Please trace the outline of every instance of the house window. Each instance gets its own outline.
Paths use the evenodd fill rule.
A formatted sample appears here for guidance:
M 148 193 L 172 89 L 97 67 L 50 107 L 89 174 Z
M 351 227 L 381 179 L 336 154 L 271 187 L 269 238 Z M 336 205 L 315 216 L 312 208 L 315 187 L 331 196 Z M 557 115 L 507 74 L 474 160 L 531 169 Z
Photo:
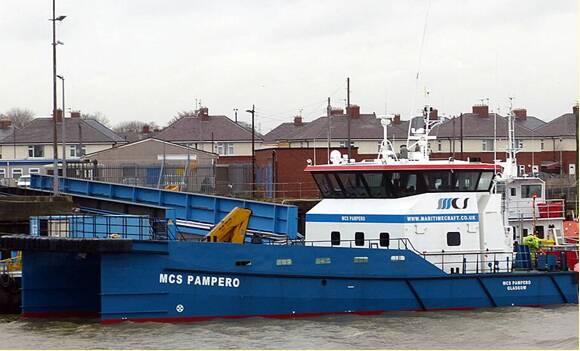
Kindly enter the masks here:
M 29 174 L 39 174 L 39 169 L 37 168 L 31 168 L 28 170 Z
M 80 146 L 81 145 L 69 145 L 69 156 L 72 157 L 80 157 L 86 155 L 86 148 L 84 145 L 81 149 Z
M 28 148 L 28 157 L 33 158 L 39 158 L 44 157 L 44 145 L 29 145 Z
M 331 232 L 331 245 L 340 245 L 340 240 L 341 242 L 340 236 L 340 232 L 336 231 L 332 231 L 334 232 Z
M 320 257 L 315 259 L 315 264 L 330 264 L 331 262 L 331 261 L 330 257 Z
M 12 169 L 12 178 L 16 179 L 16 180 L 20 178 L 21 175 L 22 177 L 23 171 L 21 168 L 16 168 L 18 169 Z
M 390 234 L 387 232 L 381 232 L 379 238 L 380 243 L 379 243 L 381 247 L 386 247 L 388 248 L 390 244 Z
M 492 139 L 486 139 L 482 140 L 482 150 L 485 151 L 493 151 L 494 149 L 494 140 Z
M 534 185 L 522 185 L 521 188 L 521 197 L 524 198 L 532 198 L 535 193 L 536 197 L 540 197 L 542 194 L 542 186 L 538 184 Z
M 460 238 L 460 233 L 458 232 L 448 232 L 447 235 L 447 246 L 460 246 L 461 243 Z
M 234 153 L 234 144 L 232 143 L 228 143 L 218 142 L 216 145 L 215 152 L 219 154 L 220 155 L 233 155 Z
M 510 196 L 516 196 L 516 188 L 510 188 Z
M 356 232 L 355 235 L 355 245 L 358 246 L 364 246 L 364 233 L 362 232 Z
M 5 178 L 6 174 L 6 170 L 4 169 L 0 169 L 0 179 L 1 179 Z

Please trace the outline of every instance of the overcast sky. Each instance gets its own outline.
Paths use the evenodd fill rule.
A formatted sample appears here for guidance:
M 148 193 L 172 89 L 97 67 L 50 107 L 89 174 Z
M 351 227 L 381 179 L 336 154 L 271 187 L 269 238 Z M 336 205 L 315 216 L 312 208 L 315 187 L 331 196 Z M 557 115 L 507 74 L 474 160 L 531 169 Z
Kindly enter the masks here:
M 103 112 L 114 124 L 128 120 L 154 121 L 163 126 L 177 111 L 194 109 L 196 98 L 209 108 L 210 114 L 224 114 L 233 117 L 233 108 L 238 108 L 240 119 L 249 121 L 249 114 L 242 112 L 256 103 L 257 121 L 265 131 L 301 112 L 307 121 L 325 114 L 326 98 L 330 96 L 333 106 L 344 106 L 346 97 L 346 77 L 351 77 L 351 102 L 361 105 L 361 112 L 372 113 L 401 113 L 405 119 L 424 104 L 425 86 L 430 92 L 430 103 L 446 116 L 468 111 L 482 98 L 490 98 L 491 109 L 506 113 L 508 95 L 516 97 L 516 107 L 526 107 L 529 114 L 548 121 L 570 111 L 578 98 L 578 0 L 511 0 L 487 1 L 475 0 L 368 1 L 308 0 L 301 1 L 85 0 L 57 0 L 57 15 L 67 15 L 67 19 L 57 25 L 57 39 L 65 43 L 58 47 L 58 72 L 66 77 L 66 105 L 82 112 Z M 0 113 L 14 107 L 30 108 L 38 115 L 50 115 L 52 107 L 51 0 L 0 1 Z

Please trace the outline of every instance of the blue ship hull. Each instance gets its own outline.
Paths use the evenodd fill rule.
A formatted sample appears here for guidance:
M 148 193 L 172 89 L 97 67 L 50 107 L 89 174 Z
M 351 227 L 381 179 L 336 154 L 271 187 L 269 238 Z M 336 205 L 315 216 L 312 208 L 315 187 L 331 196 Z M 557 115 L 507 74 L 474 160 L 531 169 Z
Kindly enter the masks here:
M 313 247 L 290 245 L 241 245 L 222 243 L 133 241 L 130 253 L 94 253 L 27 251 L 23 252 L 22 312 L 24 316 L 37 317 L 85 316 L 99 318 L 102 322 L 139 321 L 163 321 L 167 322 L 190 321 L 218 318 L 265 317 L 292 317 L 340 313 L 368 314 L 404 310 L 468 309 L 505 306 L 535 306 L 553 304 L 578 303 L 578 272 L 521 272 L 462 274 L 447 274 L 410 250 Z

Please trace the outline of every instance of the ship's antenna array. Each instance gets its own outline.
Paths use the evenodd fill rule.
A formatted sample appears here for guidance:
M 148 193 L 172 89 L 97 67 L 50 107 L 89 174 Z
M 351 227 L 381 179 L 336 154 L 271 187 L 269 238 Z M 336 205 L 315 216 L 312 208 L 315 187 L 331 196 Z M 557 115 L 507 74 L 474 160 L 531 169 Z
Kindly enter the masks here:
M 418 161 L 428 161 L 430 151 L 429 142 L 437 137 L 429 135 L 432 129 L 442 122 L 438 119 L 431 119 L 433 109 L 428 100 L 429 96 L 429 91 L 425 90 L 425 95 L 426 103 L 422 112 L 423 123 L 422 127 L 412 128 L 413 120 L 417 120 L 412 118 L 409 124 L 409 130 L 407 142 L 409 153 L 409 160 Z

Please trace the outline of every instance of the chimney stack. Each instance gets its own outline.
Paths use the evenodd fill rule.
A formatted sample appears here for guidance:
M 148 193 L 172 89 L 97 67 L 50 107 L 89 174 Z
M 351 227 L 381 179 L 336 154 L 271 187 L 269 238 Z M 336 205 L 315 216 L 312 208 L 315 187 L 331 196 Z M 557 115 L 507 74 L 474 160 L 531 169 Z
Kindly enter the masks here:
M 514 109 L 513 112 L 517 120 L 526 120 L 527 116 L 527 110 L 523 108 L 518 108 L 520 109 Z
M 360 106 L 352 104 L 347 107 L 347 115 L 351 117 L 353 119 L 358 119 L 360 116 Z
M 330 115 L 333 116 L 339 115 L 343 115 L 344 111 L 342 108 L 332 107 L 331 108 Z
M 482 118 L 487 118 L 489 115 L 489 109 L 487 105 L 476 105 L 472 106 L 472 113 Z
M 197 116 L 203 121 L 208 121 L 209 119 L 209 115 L 208 108 L 206 107 L 200 107 L 200 108 L 197 112 Z
M 56 117 L 55 115 L 56 119 L 55 117 L 57 123 L 60 122 L 62 122 L 63 116 L 63 111 L 61 109 L 57 109 L 56 112 Z
M 12 123 L 13 122 L 9 119 L 0 119 L 0 129 L 9 129 L 11 127 Z
M 150 126 L 146 124 L 146 125 L 143 126 L 142 130 L 142 134 L 149 134 L 150 132 Z
M 297 126 L 301 126 L 303 125 L 302 116 L 295 116 L 294 119 L 294 125 Z
M 72 118 L 81 118 L 81 112 L 79 111 L 71 111 L 70 116 Z
M 579 105 L 577 104 L 573 106 L 573 113 L 577 118 L 579 114 Z
M 392 122 L 393 125 L 397 125 L 401 124 L 401 118 L 400 114 L 395 114 Z
M 438 120 L 438 110 L 434 108 L 431 108 L 431 110 L 429 114 L 429 120 Z

